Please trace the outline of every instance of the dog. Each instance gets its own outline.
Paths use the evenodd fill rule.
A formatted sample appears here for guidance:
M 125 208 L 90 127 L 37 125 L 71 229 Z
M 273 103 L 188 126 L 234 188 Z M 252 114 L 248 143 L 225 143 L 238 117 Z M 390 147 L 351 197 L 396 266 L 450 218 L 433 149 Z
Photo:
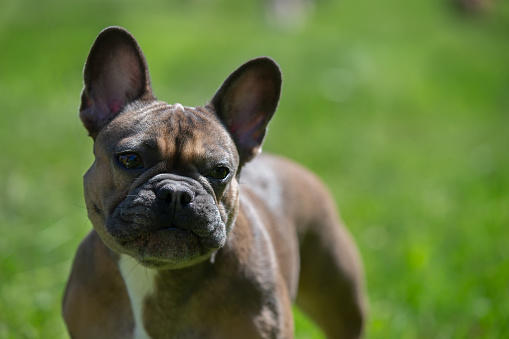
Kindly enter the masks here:
M 334 201 L 323 184 L 312 174 L 299 165 L 275 155 L 259 155 L 268 124 L 278 105 L 282 80 L 279 66 L 269 57 L 255 58 L 242 65 L 227 78 L 208 104 L 202 107 L 189 107 L 176 103 L 172 105 L 156 100 L 152 92 L 146 60 L 135 38 L 122 27 L 109 27 L 101 32 L 92 47 L 84 68 L 84 87 L 81 100 L 80 118 L 94 142 L 95 161 L 84 176 L 84 194 L 92 230 L 78 248 L 63 299 L 63 315 L 70 337 L 78 338 L 293 338 L 292 306 L 294 302 L 317 323 L 329 338 L 357 338 L 362 336 L 365 320 L 365 296 L 362 263 L 354 241 L 339 219 Z

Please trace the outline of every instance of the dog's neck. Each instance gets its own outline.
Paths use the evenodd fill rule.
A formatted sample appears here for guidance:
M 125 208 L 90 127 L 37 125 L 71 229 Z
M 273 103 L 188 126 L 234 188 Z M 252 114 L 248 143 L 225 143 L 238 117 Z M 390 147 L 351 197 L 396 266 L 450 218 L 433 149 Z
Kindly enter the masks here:
M 151 338 L 147 333 L 143 324 L 143 310 L 144 300 L 149 296 L 154 294 L 155 290 L 155 276 L 158 272 L 154 269 L 146 268 L 140 264 L 132 257 L 125 255 L 120 255 L 119 261 L 118 263 L 121 274 L 125 282 L 131 303 L 135 324 L 134 339 L 140 339 Z
M 122 253 L 118 258 L 118 266 L 125 283 L 129 297 L 134 318 L 134 339 L 146 339 L 151 338 L 144 323 L 144 319 L 150 318 L 152 325 L 157 319 L 165 319 L 165 324 L 161 324 L 162 328 L 169 325 L 174 324 L 180 315 L 180 308 L 189 300 L 189 296 L 193 294 L 205 280 L 204 277 L 206 276 L 214 262 L 215 254 L 205 262 L 199 263 L 191 267 L 175 270 L 148 268 L 142 265 L 135 259 Z M 161 315 L 160 312 L 164 312 L 164 316 Z

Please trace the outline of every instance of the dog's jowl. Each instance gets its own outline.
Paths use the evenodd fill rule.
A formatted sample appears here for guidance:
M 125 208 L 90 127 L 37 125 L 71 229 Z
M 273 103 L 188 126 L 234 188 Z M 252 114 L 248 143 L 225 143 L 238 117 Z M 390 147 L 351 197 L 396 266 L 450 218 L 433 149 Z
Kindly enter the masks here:
M 81 100 L 80 118 L 94 141 L 94 162 L 84 177 L 85 201 L 93 228 L 78 249 L 63 300 L 63 313 L 70 336 L 76 338 L 293 338 L 292 303 L 296 304 L 317 323 L 329 338 L 354 338 L 362 336 L 364 320 L 364 303 L 362 267 L 354 242 L 338 218 L 334 202 L 321 182 L 312 174 L 295 163 L 272 155 L 259 155 L 268 124 L 278 105 L 282 80 L 279 66 L 271 58 L 261 57 L 248 61 L 231 74 L 204 107 L 191 107 L 158 101 L 152 93 L 146 60 L 134 37 L 123 28 L 111 27 L 101 32 L 91 49 L 84 70 L 84 87 Z

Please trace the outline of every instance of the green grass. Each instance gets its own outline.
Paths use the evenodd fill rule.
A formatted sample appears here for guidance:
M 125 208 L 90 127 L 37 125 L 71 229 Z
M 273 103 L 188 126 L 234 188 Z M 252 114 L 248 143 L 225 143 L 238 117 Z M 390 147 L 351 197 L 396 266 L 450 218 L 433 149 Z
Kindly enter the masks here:
M 91 143 L 77 116 L 82 79 L 81 70 L 96 33 L 108 25 L 126 26 L 138 39 L 151 67 L 153 87 L 159 99 L 191 105 L 202 105 L 232 70 L 249 58 L 268 54 L 278 61 L 284 72 L 283 97 L 263 150 L 280 153 L 304 163 L 320 175 L 334 193 L 345 220 L 357 240 L 364 259 L 370 303 L 370 314 L 367 332 L 369 338 L 503 338 L 509 336 L 509 304 L 506 299 L 509 276 L 509 248 L 507 241 L 509 214 L 509 5 L 499 0 L 491 13 L 483 16 L 460 16 L 443 1 L 317 1 L 316 10 L 299 30 L 280 29 L 266 22 L 260 1 L 91 1 L 86 3 L 20 0 L 0 3 L 0 338 L 66 338 L 60 315 L 61 296 L 74 252 L 81 238 L 90 228 L 82 196 L 81 177 L 92 161 Z M 296 317 L 296 338 L 321 338 L 316 328 L 299 313 Z

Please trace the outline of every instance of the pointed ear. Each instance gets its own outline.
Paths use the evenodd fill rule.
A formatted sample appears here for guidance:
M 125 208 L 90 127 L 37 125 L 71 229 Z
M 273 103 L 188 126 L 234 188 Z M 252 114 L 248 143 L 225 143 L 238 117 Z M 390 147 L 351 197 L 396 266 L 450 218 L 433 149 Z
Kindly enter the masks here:
M 80 117 L 89 134 L 94 138 L 104 125 L 117 115 L 126 104 L 138 99 L 154 99 L 151 91 L 149 74 L 145 58 L 134 37 L 126 29 L 119 27 L 110 27 L 105 29 L 100 33 L 91 49 L 84 68 L 84 88 L 82 92 L 82 100 L 80 110 Z
M 212 108 L 227 127 L 235 142 L 239 153 L 241 166 L 260 152 L 262 143 L 267 130 L 267 126 L 277 107 L 280 95 L 282 78 L 279 66 L 271 58 L 261 57 L 249 61 L 241 66 L 226 79 L 211 101 L 208 106 Z

